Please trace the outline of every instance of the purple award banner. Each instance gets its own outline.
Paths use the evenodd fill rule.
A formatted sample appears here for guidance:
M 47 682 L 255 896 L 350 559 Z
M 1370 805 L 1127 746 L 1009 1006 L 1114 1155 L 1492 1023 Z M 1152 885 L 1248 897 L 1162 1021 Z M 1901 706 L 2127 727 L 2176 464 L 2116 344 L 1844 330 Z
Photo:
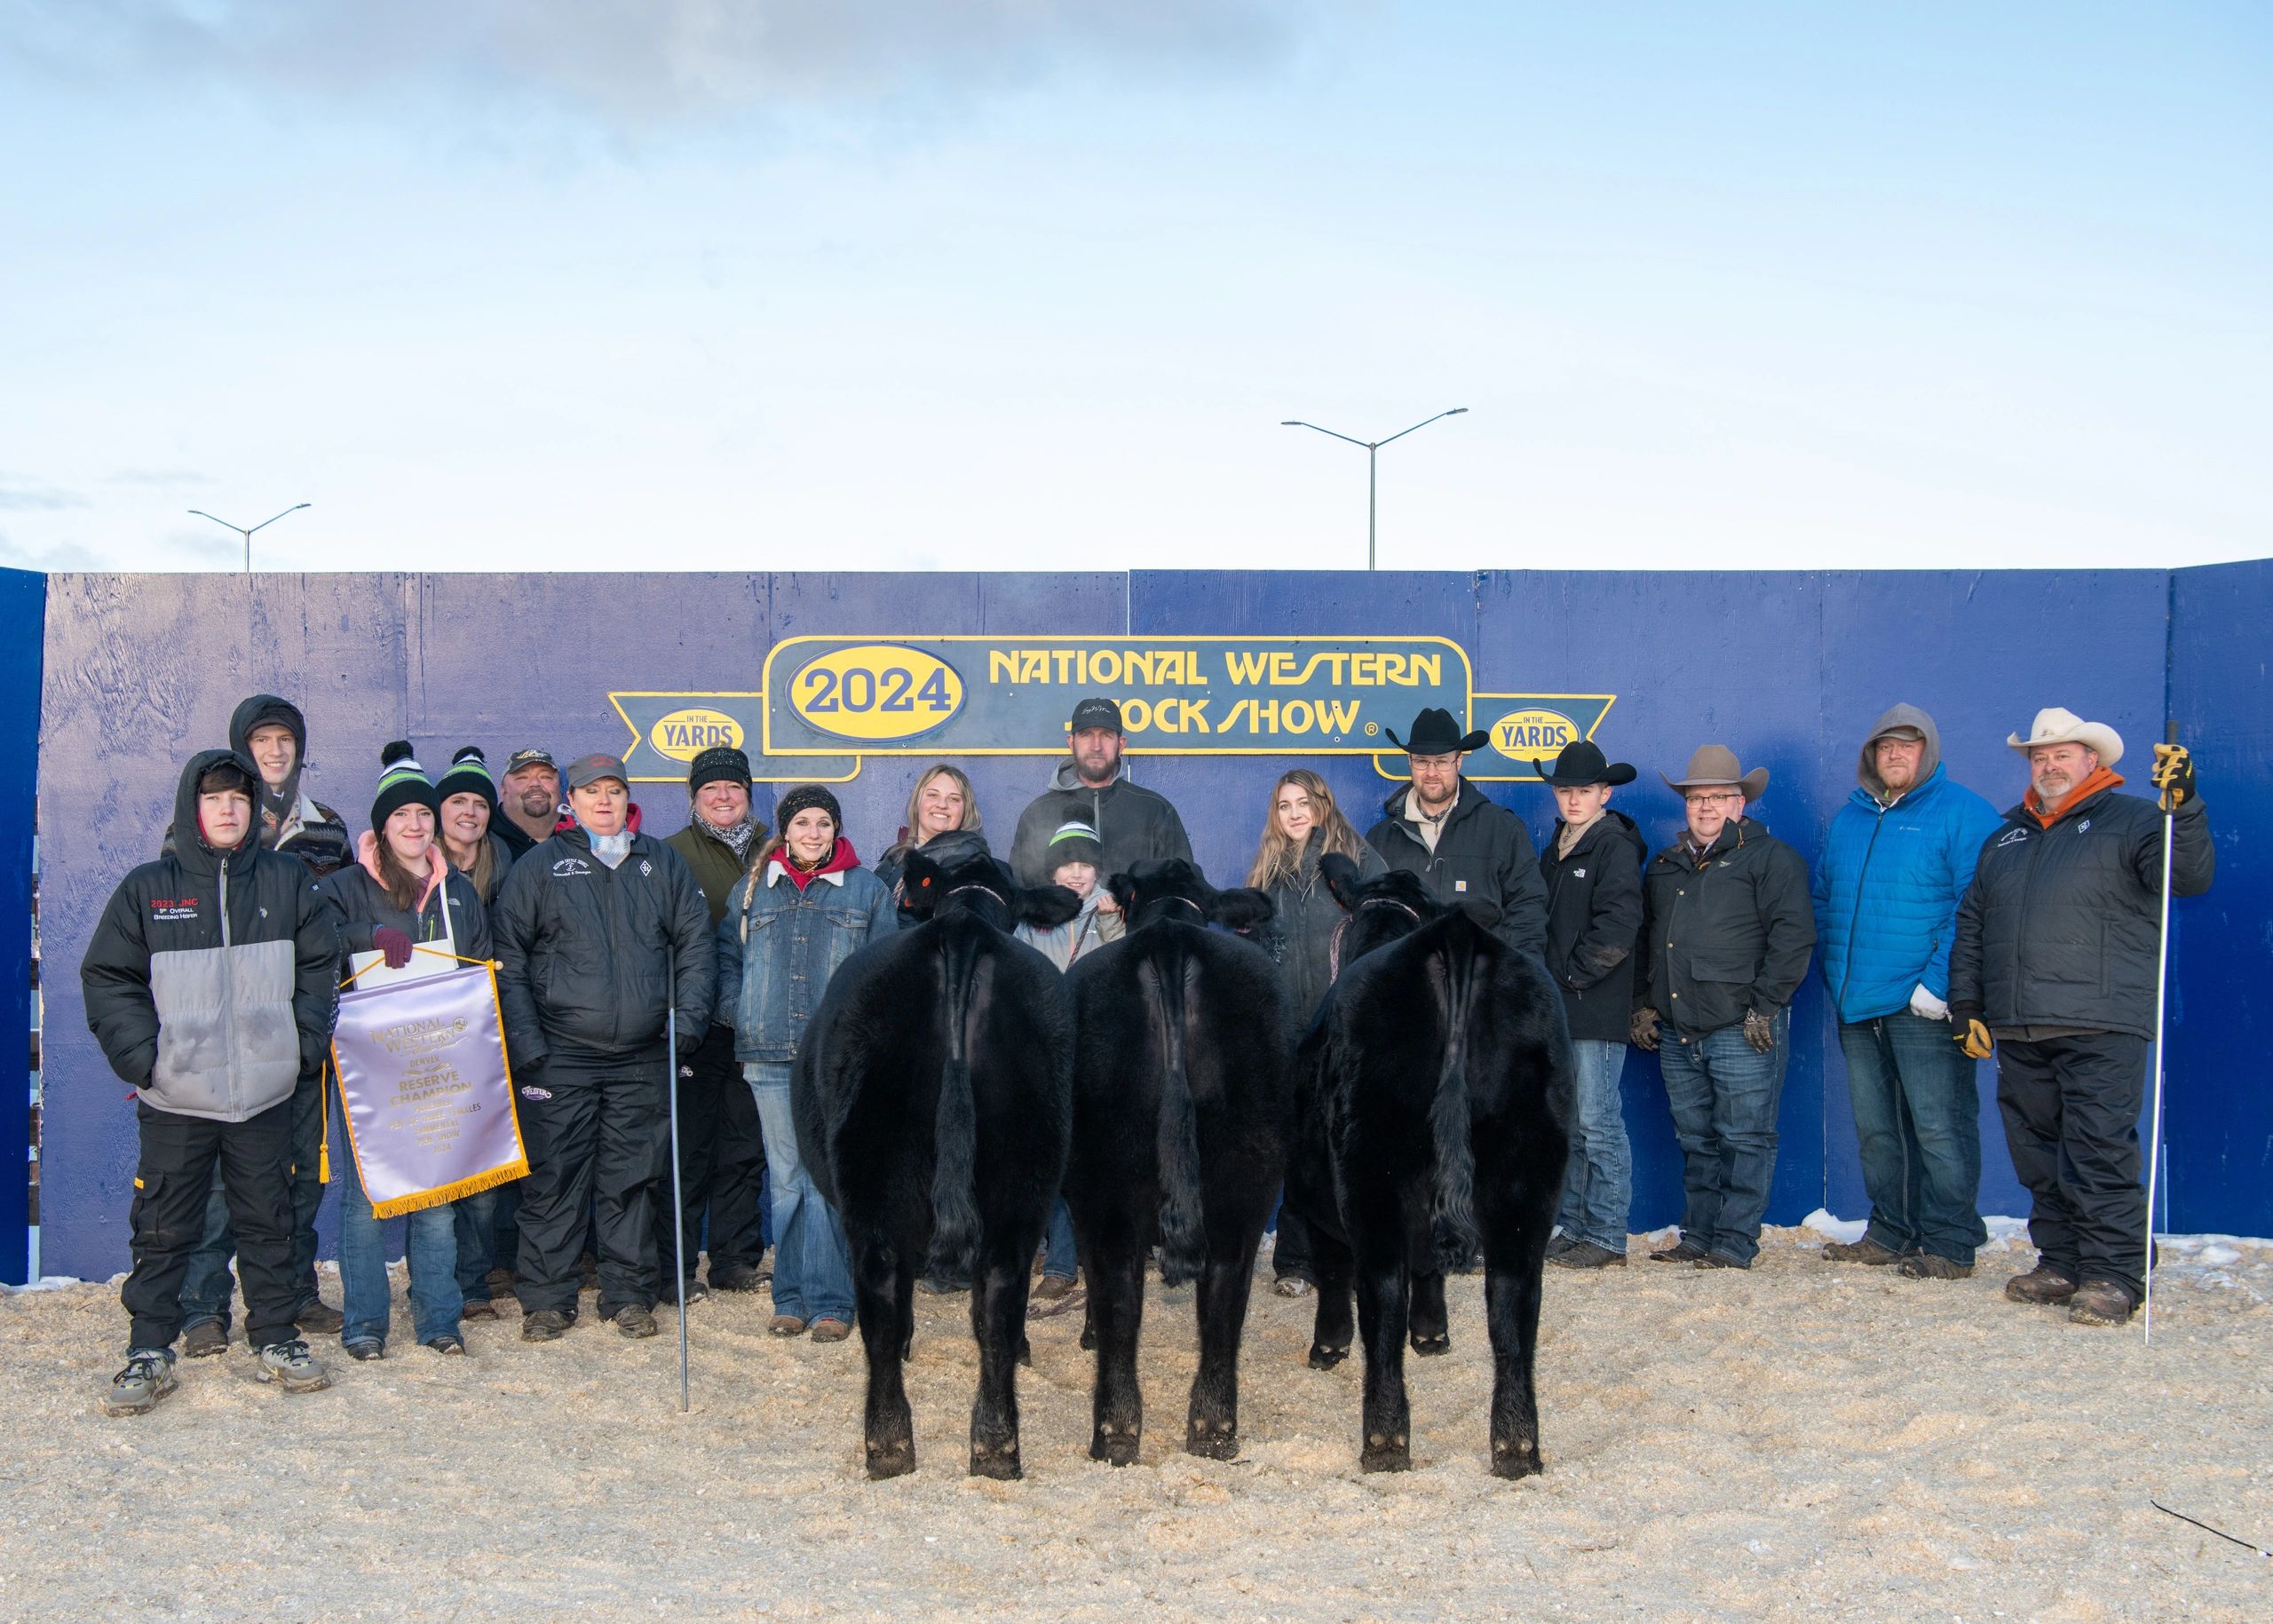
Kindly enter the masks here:
M 332 1053 L 357 1168 L 376 1216 L 382 1218 L 446 1203 L 527 1175 L 527 1164 L 514 1109 L 493 969 L 485 963 L 375 987 L 342 992 Z

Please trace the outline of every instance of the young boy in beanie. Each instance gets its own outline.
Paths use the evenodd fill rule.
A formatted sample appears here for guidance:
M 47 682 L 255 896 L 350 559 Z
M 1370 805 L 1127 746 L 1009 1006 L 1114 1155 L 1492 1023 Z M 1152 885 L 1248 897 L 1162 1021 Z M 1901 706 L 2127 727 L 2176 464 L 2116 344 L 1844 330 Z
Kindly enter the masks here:
M 111 896 L 80 967 L 89 1025 L 117 1075 L 136 1089 L 139 1145 L 131 1214 L 133 1267 L 121 1295 L 131 1319 L 127 1361 L 103 1392 L 102 1409 L 114 1416 L 146 1413 L 176 1388 L 172 1344 L 182 1325 L 181 1289 L 217 1172 L 232 1222 L 260 1377 L 298 1393 L 329 1384 L 293 1323 L 301 1304 L 293 1257 L 293 1095 L 299 1077 L 314 1072 L 329 1040 L 337 939 L 332 916 L 299 864 L 261 845 L 254 804 L 260 780 L 250 760 L 233 751 L 208 750 L 191 758 L 177 787 L 174 851 L 129 873 Z
M 766 1279 L 763 1221 L 764 1145 L 756 1103 L 735 1055 L 733 1026 L 714 1018 L 701 1045 L 680 1065 L 679 1081 L 682 1212 L 678 1233 L 673 1234 L 666 1200 L 658 1204 L 659 1245 L 666 1271 L 677 1260 L 691 1302 L 706 1294 L 693 1276 L 708 1217 L 709 1285 L 719 1290 L 752 1291 Z M 699 753 L 689 766 L 691 821 L 665 842 L 686 861 L 704 895 L 714 932 L 728 897 L 748 867 L 764 829 L 752 815 L 750 764 L 743 750 L 721 745 Z

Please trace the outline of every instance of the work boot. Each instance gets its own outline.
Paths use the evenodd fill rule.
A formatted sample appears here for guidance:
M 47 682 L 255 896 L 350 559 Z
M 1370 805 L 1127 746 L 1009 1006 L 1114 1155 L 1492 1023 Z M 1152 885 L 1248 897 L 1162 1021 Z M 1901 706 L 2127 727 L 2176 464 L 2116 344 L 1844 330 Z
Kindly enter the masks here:
M 2056 1305 L 2071 1299 L 2078 1288 L 2076 1280 L 2047 1264 L 2040 1263 L 2027 1273 L 2010 1278 L 2003 1289 L 2008 1299 L 2021 1303 L 2041 1305 Z
M 1032 1295 L 1041 1300 L 1057 1300 L 1064 1297 L 1073 1289 L 1075 1280 L 1073 1276 L 1045 1273 L 1034 1289 Z
M 494 1295 L 506 1295 L 511 1293 L 515 1284 L 515 1278 L 511 1269 L 501 1265 L 489 1271 L 483 1282 L 488 1286 Z
M 463 1320 L 495 1320 L 500 1318 L 494 1304 L 488 1299 L 467 1299 L 463 1303 L 461 1317 Z
M 597 1292 L 599 1287 L 599 1278 L 598 1259 L 592 1254 L 587 1253 L 581 1256 L 578 1261 L 580 1278 L 580 1292 Z
M 297 1338 L 267 1345 L 258 1351 L 257 1372 L 260 1381 L 275 1382 L 288 1393 L 304 1393 L 322 1390 L 332 1383 L 325 1366 L 312 1353 L 305 1341 Z
M 1614 1249 L 1592 1241 L 1580 1240 L 1558 1253 L 1550 1252 L 1547 1261 L 1559 1267 L 1580 1270 L 1596 1270 L 1608 1267 L 1628 1266 L 1628 1257 L 1624 1249 Z
M 1752 1266 L 1749 1262 L 1719 1251 L 1707 1251 L 1697 1258 L 1693 1266 L 1700 1270 L 1747 1270 Z
M 1855 1242 L 1832 1242 L 1822 1248 L 1821 1256 L 1826 1262 L 1836 1264 L 1851 1264 L 1874 1267 L 1896 1264 L 1903 1255 L 1884 1247 L 1867 1236 Z
M 345 1351 L 350 1358 L 359 1362 L 382 1361 L 385 1357 L 384 1342 L 380 1340 L 360 1339 L 344 1343 Z
M 637 1304 L 629 1304 L 618 1310 L 614 1318 L 618 1331 L 627 1338 L 640 1339 L 654 1336 L 661 1329 L 651 1310 Z
M 1693 1264 L 1706 1256 L 1704 1248 L 1684 1238 L 1673 1246 L 1652 1250 L 1648 1255 L 1651 1261 L 1675 1264 Z
M 524 1315 L 520 1335 L 525 1342 L 543 1343 L 561 1339 L 573 1322 L 573 1317 L 555 1311 L 542 1310 Z
M 1897 1272 L 1907 1278 L 1952 1280 L 1970 1278 L 1974 1271 L 1974 1264 L 1957 1263 L 1951 1259 L 1932 1254 L 1921 1252 L 1904 1256 L 1897 1267 Z
M 1559 1231 L 1550 1237 L 1544 1252 L 1545 1260 L 1553 1262 L 1580 1244 L 1576 1237 Z
M 184 1357 L 197 1359 L 224 1353 L 229 1346 L 229 1328 L 224 1322 L 205 1319 L 187 1328 L 184 1337 L 182 1350 Z
M 341 1311 L 316 1299 L 303 1307 L 295 1316 L 295 1326 L 303 1332 L 324 1335 L 337 1334 L 344 1328 L 345 1319 Z
M 709 1285 L 712 1290 L 733 1292 L 748 1292 L 756 1290 L 761 1282 L 757 1269 L 752 1264 L 734 1264 L 721 1266 L 714 1264 L 709 1272 Z
M 685 1284 L 685 1301 L 690 1307 L 708 1300 L 709 1293 L 709 1288 L 698 1279 L 689 1278 Z M 675 1308 L 678 1298 L 667 1289 L 662 1300 Z
M 2069 1319 L 2073 1323 L 2093 1326 L 2119 1326 L 2126 1322 L 2136 1307 L 2136 1300 L 2127 1287 L 2111 1281 L 2090 1280 L 2075 1289 L 2069 1299 Z
M 142 1349 L 131 1351 L 123 1368 L 111 1379 L 101 1398 L 101 1410 L 108 1416 L 122 1417 L 146 1414 L 178 1388 L 173 1355 L 170 1350 Z

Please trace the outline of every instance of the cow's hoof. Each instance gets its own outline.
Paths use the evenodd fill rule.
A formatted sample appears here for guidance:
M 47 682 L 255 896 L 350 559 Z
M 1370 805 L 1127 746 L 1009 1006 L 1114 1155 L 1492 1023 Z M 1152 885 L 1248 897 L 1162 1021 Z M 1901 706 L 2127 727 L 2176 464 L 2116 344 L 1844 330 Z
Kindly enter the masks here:
M 1185 1451 L 1196 1456 L 1220 1461 L 1231 1461 L 1238 1456 L 1238 1444 L 1235 1422 L 1228 1420 L 1204 1421 L 1196 1418 L 1189 1422 Z
M 1094 1327 L 1085 1324 L 1079 1341 L 1079 1348 L 1083 1351 L 1095 1351 L 1097 1344 Z
M 1015 1439 L 998 1447 L 974 1441 L 970 1448 L 970 1475 L 1001 1480 L 1018 1480 L 1022 1475 L 1018 1446 Z
M 1493 1443 L 1492 1475 L 1504 1479 L 1516 1480 L 1543 1472 L 1543 1465 L 1535 1442 L 1514 1439 L 1494 1439 Z
M 1407 1437 L 1404 1434 L 1386 1435 L 1377 1433 L 1369 1435 L 1360 1457 L 1360 1470 L 1365 1472 L 1403 1471 L 1411 1470 L 1411 1456 Z
M 1315 1344 L 1309 1352 L 1308 1363 L 1312 1369 L 1329 1370 L 1347 1360 L 1350 1351 L 1347 1345 L 1331 1348 Z
M 869 1445 L 867 1449 L 867 1472 L 870 1480 L 884 1480 L 909 1474 L 915 1470 L 915 1459 L 912 1438 L 884 1446 Z
M 1093 1435 L 1089 1454 L 1093 1459 L 1117 1467 L 1122 1467 L 1136 1463 L 1138 1454 L 1140 1435 L 1136 1423 L 1103 1422 L 1098 1424 Z
M 1448 1332 L 1430 1335 L 1414 1333 L 1410 1339 L 1410 1345 L 1416 1355 L 1427 1357 L 1446 1354 L 1451 1351 L 1451 1342 Z

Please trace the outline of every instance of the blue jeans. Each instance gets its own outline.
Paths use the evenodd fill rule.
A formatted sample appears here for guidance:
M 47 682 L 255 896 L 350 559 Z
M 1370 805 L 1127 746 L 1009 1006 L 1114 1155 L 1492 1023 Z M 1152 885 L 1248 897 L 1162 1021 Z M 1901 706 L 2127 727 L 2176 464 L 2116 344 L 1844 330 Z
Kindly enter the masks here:
M 1079 1265 L 1076 1240 L 1068 1207 L 1061 1196 L 1057 1201 L 1048 1226 L 1043 1267 L 1043 1275 L 1070 1279 L 1076 1276 Z
M 1632 1166 L 1630 1143 L 1623 1117 L 1620 1082 L 1628 1046 L 1621 1041 L 1573 1040 L 1572 1048 L 1578 1107 L 1557 1222 L 1565 1236 L 1624 1255 L 1628 1248 Z
M 331 1140 L 338 1153 L 332 1165 L 340 1193 L 339 1263 L 342 1278 L 343 1344 L 385 1341 L 390 1327 L 391 1308 L 384 1221 L 376 1218 L 362 1187 L 339 1108 L 334 1104 Z M 456 1232 L 453 1203 L 408 1213 L 406 1249 L 410 1276 L 408 1294 L 416 1339 L 422 1345 L 445 1335 L 460 1335 L 463 1303 L 458 1283 Z
M 1762 1055 L 1746 1042 L 1740 1022 L 1704 1034 L 1668 1033 L 1658 1052 L 1684 1163 L 1685 1202 L 1682 1237 L 1699 1248 L 1749 1264 L 1757 1254 L 1759 1232 L 1770 1192 L 1777 1156 L 1778 1106 L 1789 1051 L 1787 1009 L 1775 1018 L 1773 1048 Z
M 1872 1204 L 1866 1237 L 1897 1254 L 1922 1250 L 1968 1266 L 1987 1235 L 1976 1208 L 1981 1162 L 1975 1065 L 1952 1041 L 1950 1022 L 1901 1012 L 1839 1027 L 1858 1139 L 1865 1185 Z
M 764 1134 L 775 1246 L 775 1263 L 772 1290 L 774 1312 L 812 1321 L 826 1318 L 853 1324 L 855 1297 L 849 1245 L 841 1220 L 819 1192 L 800 1154 L 790 1103 L 789 1064 L 748 1063 L 744 1067 L 757 1105 Z

